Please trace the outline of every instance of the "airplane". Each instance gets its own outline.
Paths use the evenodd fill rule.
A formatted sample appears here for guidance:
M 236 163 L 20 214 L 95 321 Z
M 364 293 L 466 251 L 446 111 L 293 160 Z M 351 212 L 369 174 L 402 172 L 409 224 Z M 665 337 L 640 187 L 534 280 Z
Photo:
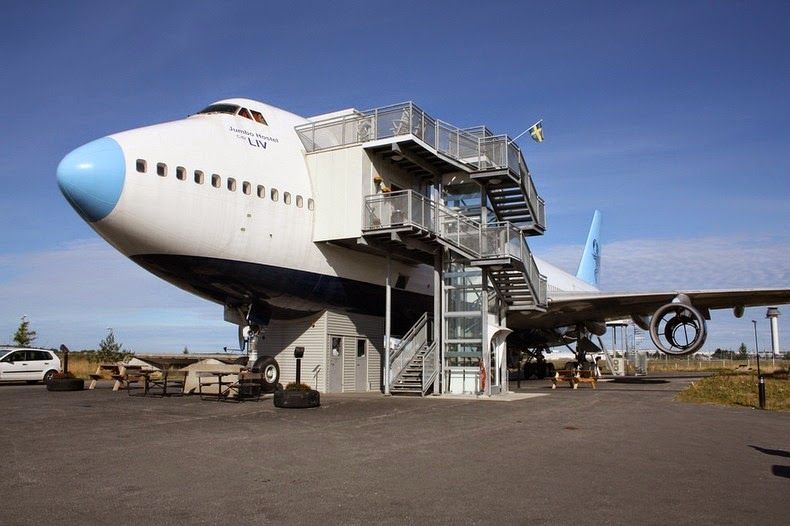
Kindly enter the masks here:
M 186 118 L 112 134 L 88 143 L 65 155 L 57 169 L 58 186 L 71 206 L 104 240 L 144 269 L 185 290 L 225 307 L 226 318 L 238 322 L 241 344 L 263 331 L 270 320 L 301 318 L 331 306 L 383 317 L 385 291 L 381 270 L 387 263 L 382 255 L 351 250 L 335 244 L 313 242 L 316 209 L 320 206 L 305 159 L 305 148 L 294 127 L 314 121 L 261 102 L 239 98 L 221 100 Z M 597 350 L 591 338 L 605 333 L 607 320 L 629 317 L 641 328 L 649 331 L 656 348 L 667 354 L 682 355 L 698 351 L 705 342 L 710 309 L 732 308 L 736 317 L 742 316 L 746 307 L 790 302 L 790 289 L 702 290 L 651 292 L 606 292 L 598 289 L 601 259 L 600 229 L 601 215 L 596 210 L 577 275 L 572 275 L 535 257 L 539 270 L 547 279 L 547 309 L 509 313 L 507 323 L 518 346 L 542 350 L 576 341 L 579 355 Z M 392 290 L 392 331 L 402 334 L 421 313 L 431 311 L 433 302 L 433 268 L 392 259 L 391 273 L 408 278 Z

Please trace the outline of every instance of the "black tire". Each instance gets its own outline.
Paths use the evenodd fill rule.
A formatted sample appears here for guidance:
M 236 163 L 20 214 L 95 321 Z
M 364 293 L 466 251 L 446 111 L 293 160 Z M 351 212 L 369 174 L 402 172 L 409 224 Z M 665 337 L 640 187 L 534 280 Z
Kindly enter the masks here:
M 84 380 L 77 378 L 52 378 L 47 384 L 47 391 L 78 391 L 84 389 Z
M 42 381 L 45 384 L 49 383 L 53 378 L 57 371 L 53 370 L 48 370 L 45 374 Z
M 268 356 L 264 356 L 257 359 L 252 367 L 252 371 L 255 372 L 264 373 L 264 375 L 262 383 L 263 391 L 268 393 L 276 390 L 280 376 L 280 369 L 276 360 L 272 357 Z
M 317 390 L 301 391 L 276 390 L 274 393 L 274 406 L 280 408 L 311 408 L 320 406 L 320 394 Z

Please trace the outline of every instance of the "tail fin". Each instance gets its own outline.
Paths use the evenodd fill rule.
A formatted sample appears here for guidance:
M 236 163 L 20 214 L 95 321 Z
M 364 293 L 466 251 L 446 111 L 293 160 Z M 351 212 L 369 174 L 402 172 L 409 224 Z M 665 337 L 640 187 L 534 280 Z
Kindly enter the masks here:
M 600 210 L 595 210 L 585 246 L 579 266 L 576 277 L 592 285 L 597 287 L 599 283 L 601 260 L 600 234 L 601 214 Z

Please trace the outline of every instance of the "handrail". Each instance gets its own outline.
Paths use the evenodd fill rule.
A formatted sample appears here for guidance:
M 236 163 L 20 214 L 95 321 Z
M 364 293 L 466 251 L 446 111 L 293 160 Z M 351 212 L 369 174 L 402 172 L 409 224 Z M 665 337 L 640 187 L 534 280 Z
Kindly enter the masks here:
M 436 366 L 436 354 L 438 346 L 438 341 L 434 341 L 423 356 L 422 379 L 421 385 L 422 389 L 422 395 L 425 395 L 428 389 L 433 383 L 439 372 Z
M 426 311 L 417 321 L 404 336 L 395 351 L 390 358 L 390 386 L 394 383 L 416 354 L 427 342 L 427 329 L 428 314 Z

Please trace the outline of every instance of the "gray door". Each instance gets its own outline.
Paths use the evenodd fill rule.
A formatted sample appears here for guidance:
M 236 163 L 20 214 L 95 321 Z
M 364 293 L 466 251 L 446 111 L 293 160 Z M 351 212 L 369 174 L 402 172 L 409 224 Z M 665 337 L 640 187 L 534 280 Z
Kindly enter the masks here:
M 336 336 L 330 336 L 328 378 L 328 383 L 327 392 L 342 392 L 343 380 L 343 341 L 342 337 Z
M 367 367 L 367 339 L 357 339 L 356 344 L 356 368 L 355 372 L 356 384 L 356 392 L 364 392 L 368 390 Z

